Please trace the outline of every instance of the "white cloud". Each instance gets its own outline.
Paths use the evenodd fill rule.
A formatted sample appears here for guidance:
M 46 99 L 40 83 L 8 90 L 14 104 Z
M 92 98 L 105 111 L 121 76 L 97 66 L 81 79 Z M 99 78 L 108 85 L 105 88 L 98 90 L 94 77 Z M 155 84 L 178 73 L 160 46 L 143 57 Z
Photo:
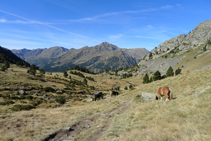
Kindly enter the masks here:
M 149 29 L 155 28 L 151 25 L 148 25 L 147 28 L 151 28 Z
M 175 7 L 171 5 L 164 5 L 166 6 L 162 6 L 161 9 L 169 9 Z
M 6 21 L 8 20 L 4 21 L 3 19 L 3 22 L 19 23 L 25 24 L 28 23 L 39 24 L 50 28 L 55 29 L 59 31 L 63 32 L 77 36 L 79 36 L 83 38 L 90 38 L 76 33 L 74 33 L 63 29 L 50 25 L 49 23 L 37 21 L 31 20 L 15 14 L 11 13 L 1 10 L 0 11 L 0 12 L 5 13 L 12 16 L 25 20 L 25 21 L 18 20 L 14 21 Z
M 0 23 L 6 23 L 8 21 L 5 19 L 0 19 Z
M 124 35 L 120 34 L 116 34 L 118 35 L 109 35 L 108 37 L 113 40 L 120 38 Z

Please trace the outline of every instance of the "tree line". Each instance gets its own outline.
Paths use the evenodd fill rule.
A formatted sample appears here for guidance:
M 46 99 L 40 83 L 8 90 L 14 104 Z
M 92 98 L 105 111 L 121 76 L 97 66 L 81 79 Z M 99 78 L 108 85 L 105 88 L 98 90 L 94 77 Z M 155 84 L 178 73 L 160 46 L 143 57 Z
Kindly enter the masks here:
M 143 82 L 144 84 L 148 83 L 152 83 L 150 82 L 155 81 L 163 79 L 167 77 L 168 77 L 180 74 L 181 73 L 181 69 L 179 68 L 175 70 L 175 73 L 172 67 L 170 66 L 167 71 L 165 75 L 161 76 L 161 74 L 158 70 L 152 75 L 154 76 L 148 77 L 150 76 L 146 73 L 144 77 L 143 78 Z

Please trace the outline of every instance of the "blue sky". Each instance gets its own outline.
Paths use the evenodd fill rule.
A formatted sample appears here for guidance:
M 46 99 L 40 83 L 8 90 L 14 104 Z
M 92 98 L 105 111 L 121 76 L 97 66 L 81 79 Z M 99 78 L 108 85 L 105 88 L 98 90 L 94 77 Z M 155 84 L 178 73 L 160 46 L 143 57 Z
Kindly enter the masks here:
M 75 48 L 77 49 L 86 46 L 94 46 L 106 41 L 122 48 L 145 48 L 149 51 L 158 46 L 166 40 L 177 36 L 181 34 L 186 34 L 195 28 L 201 22 L 211 19 L 211 0 L 131 0 L 0 0 L 0 45 L 9 49 L 20 49 L 25 48 L 30 49 L 43 48 L 47 48 L 55 46 L 61 46 L 67 48 Z

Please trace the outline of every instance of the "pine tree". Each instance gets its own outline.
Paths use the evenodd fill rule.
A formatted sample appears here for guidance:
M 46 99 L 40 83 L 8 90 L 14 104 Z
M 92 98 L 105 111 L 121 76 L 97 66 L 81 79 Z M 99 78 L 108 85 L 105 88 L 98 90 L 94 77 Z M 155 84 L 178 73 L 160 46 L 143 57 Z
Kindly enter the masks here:
M 179 68 L 175 71 L 175 75 L 177 75 L 181 73 L 181 69 Z
M 162 79 L 161 78 L 161 73 L 157 70 L 154 74 L 154 78 L 153 76 L 154 81 Z
M 170 66 L 167 71 L 166 74 L 167 77 L 172 76 L 174 76 L 174 72 L 172 67 Z
M 144 77 L 143 78 L 143 83 L 146 84 L 144 83 L 149 83 L 149 77 L 147 73 L 146 73 Z
M 6 69 L 10 67 L 10 65 L 8 61 L 6 61 L 4 65 Z
M 64 72 L 64 76 L 66 79 L 68 75 L 66 71 Z
M 87 85 L 87 81 L 85 77 L 84 79 L 83 82 L 86 86 Z

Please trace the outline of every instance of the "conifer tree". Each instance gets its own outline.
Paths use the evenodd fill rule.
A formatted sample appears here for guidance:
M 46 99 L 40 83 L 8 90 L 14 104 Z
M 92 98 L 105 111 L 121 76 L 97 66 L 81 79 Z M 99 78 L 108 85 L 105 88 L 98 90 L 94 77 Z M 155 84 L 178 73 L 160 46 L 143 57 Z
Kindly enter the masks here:
M 175 71 L 175 75 L 177 75 L 181 73 L 181 69 L 179 68 Z
M 66 79 L 68 75 L 66 71 L 64 72 L 64 76 Z
M 154 78 L 153 76 L 154 81 L 159 80 L 162 78 L 161 75 L 161 73 L 157 70 L 154 74 Z
M 172 76 L 174 76 L 174 72 L 172 67 L 170 66 L 167 71 L 166 74 L 167 77 Z
M 143 78 L 143 83 L 146 84 L 144 83 L 149 83 L 149 77 L 147 73 L 146 73 L 144 77 Z

